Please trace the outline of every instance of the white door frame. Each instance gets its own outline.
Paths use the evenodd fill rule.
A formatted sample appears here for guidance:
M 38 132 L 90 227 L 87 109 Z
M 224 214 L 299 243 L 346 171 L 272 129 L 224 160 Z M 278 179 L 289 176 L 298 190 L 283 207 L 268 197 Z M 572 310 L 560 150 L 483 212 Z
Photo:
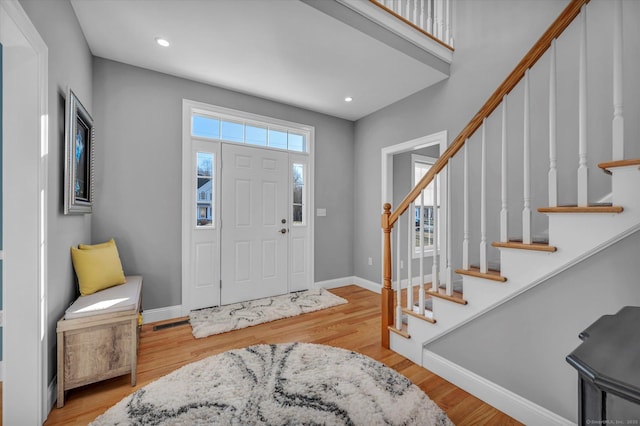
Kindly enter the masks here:
M 191 244 L 190 229 L 187 218 L 191 218 L 191 199 L 189 191 L 184 189 L 189 187 L 191 176 L 190 164 L 191 156 L 191 115 L 193 110 L 212 111 L 229 114 L 249 120 L 267 121 L 271 124 L 303 129 L 309 133 L 308 150 L 308 175 L 309 179 L 306 216 L 309 228 L 308 248 L 309 256 L 309 279 L 308 288 L 315 288 L 314 231 L 315 213 L 314 191 L 315 185 L 315 127 L 303 125 L 295 123 L 216 106 L 183 98 L 182 119 L 182 226 L 182 300 L 180 310 L 182 316 L 188 316 L 191 309 L 189 305 L 191 276 L 189 255 Z M 290 159 L 303 154 L 290 152 Z M 222 174 L 218 169 L 218 183 Z M 219 222 L 220 211 L 218 211 L 216 217 Z M 218 210 L 222 200 L 216 204 Z M 221 193 L 220 188 L 217 193 Z
M 11 122 L 3 119 L 3 212 L 4 216 L 3 229 L 4 256 L 3 267 L 3 302 L 4 306 L 3 337 L 3 424 L 42 424 L 46 418 L 53 402 L 48 396 L 47 371 L 48 326 L 47 311 L 47 223 L 48 107 L 48 48 L 17 0 L 0 0 L 0 40 L 4 46 L 4 71 L 18 64 L 21 68 L 15 71 L 17 75 L 35 76 L 34 81 L 25 81 L 24 85 L 33 85 L 37 94 L 36 99 L 14 91 L 3 83 L 3 114 L 5 118 L 10 105 L 26 105 L 36 113 L 12 118 Z M 35 56 L 35 61 L 16 64 L 7 62 L 8 40 L 7 24 L 15 26 Z M 25 128 L 30 126 L 34 130 L 20 139 Z M 21 185 L 10 185 L 6 183 L 21 181 Z
M 393 200 L 393 156 L 405 152 L 413 151 L 430 146 L 440 145 L 440 156 L 447 149 L 447 130 L 432 134 L 394 145 L 382 148 L 381 153 L 381 174 L 382 180 L 380 209 L 386 202 L 392 205 L 392 210 L 397 207 L 392 204 Z M 446 207 L 446 189 L 447 185 L 446 178 L 446 173 L 442 173 L 444 178 L 440 183 L 441 205 Z M 384 236 L 381 232 L 381 259 L 384 259 Z M 446 252 L 446 247 L 441 240 L 439 247 Z M 446 211 L 443 212 L 441 221 L 446 220 Z M 384 276 L 383 265 L 381 268 L 381 276 Z

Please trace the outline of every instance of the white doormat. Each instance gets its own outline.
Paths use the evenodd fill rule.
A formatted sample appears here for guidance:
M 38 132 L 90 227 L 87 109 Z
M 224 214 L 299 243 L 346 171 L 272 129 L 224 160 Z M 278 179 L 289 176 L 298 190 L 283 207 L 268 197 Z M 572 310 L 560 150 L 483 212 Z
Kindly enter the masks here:
M 337 296 L 324 289 L 310 290 L 223 306 L 192 311 L 190 313 L 190 322 L 194 337 L 201 338 L 280 319 L 320 310 L 347 303 L 347 300 Z

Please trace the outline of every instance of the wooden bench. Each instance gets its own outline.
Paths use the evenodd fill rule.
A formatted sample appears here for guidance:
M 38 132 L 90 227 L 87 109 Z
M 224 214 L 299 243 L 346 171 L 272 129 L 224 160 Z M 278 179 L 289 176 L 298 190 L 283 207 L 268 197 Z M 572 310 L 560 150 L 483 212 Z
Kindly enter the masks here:
M 85 296 L 80 296 L 65 312 L 64 317 L 57 322 L 57 408 L 64 407 L 65 391 L 106 379 L 130 373 L 132 386 L 136 385 L 137 354 L 139 333 L 138 328 L 138 320 L 141 308 L 142 276 L 126 276 L 126 283 Z

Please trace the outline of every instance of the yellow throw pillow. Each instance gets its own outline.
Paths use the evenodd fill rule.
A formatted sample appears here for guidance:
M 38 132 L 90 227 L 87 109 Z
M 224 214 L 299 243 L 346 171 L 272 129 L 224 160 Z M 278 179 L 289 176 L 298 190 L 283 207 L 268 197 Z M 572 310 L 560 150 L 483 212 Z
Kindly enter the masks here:
M 71 254 L 74 267 L 78 278 L 81 296 L 88 295 L 96 292 L 116 285 L 123 284 L 126 282 L 122 266 L 115 243 L 111 240 L 102 247 L 93 247 L 89 249 L 81 249 L 71 248 Z
M 92 245 L 80 244 L 78 246 L 79 249 L 83 250 L 87 250 L 103 248 L 112 247 L 116 247 L 114 239 L 113 238 L 109 240 L 109 241 L 97 244 Z

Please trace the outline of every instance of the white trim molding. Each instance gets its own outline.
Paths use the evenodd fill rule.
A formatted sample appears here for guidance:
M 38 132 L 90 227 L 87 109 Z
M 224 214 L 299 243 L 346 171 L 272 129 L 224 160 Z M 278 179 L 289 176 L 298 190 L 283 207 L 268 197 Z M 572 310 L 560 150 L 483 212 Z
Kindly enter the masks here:
M 47 184 L 48 150 L 48 48 L 18 0 L 0 0 L 0 40 L 3 44 L 3 103 L 3 172 L 5 184 L 1 194 L 4 200 L 3 269 L 3 309 L 4 313 L 3 342 L 3 420 L 5 424 L 42 424 L 49 412 L 47 389 L 48 364 L 47 269 L 47 230 L 48 188 Z M 17 177 L 21 182 L 19 188 L 8 184 Z M 23 283 L 27 285 L 6 285 Z
M 184 316 L 183 313 L 183 305 L 175 305 L 173 306 L 154 309 L 144 310 L 142 314 L 143 316 L 143 324 L 145 324 L 177 318 Z
M 430 351 L 424 349 L 422 357 L 424 367 L 460 388 L 468 392 L 519 421 L 525 424 L 537 425 L 573 425 L 574 423 L 525 398 L 506 389 Z

